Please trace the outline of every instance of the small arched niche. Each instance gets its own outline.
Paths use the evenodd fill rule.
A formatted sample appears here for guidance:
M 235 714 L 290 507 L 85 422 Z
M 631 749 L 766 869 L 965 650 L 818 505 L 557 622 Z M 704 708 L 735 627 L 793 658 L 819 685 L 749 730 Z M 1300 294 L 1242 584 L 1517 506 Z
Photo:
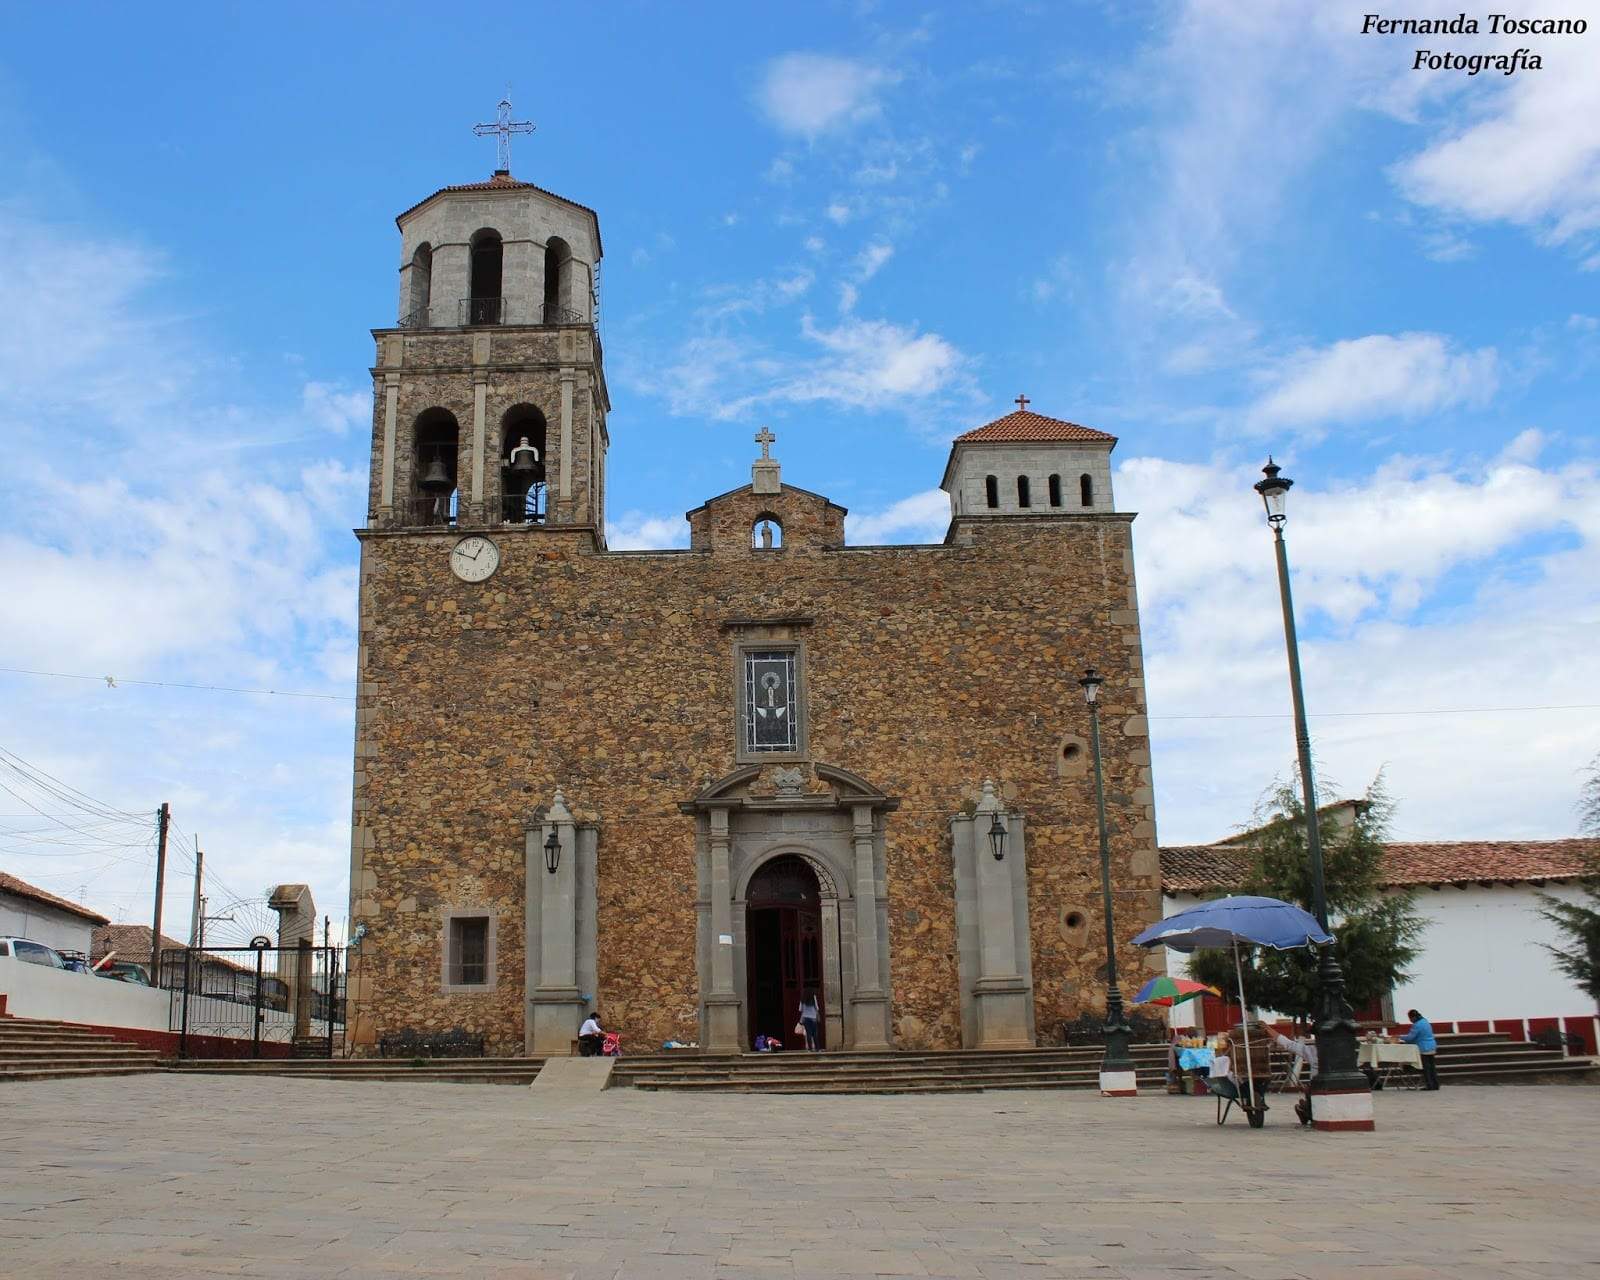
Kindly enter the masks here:
M 1081 507 L 1092 507 L 1094 503 L 1094 489 L 1093 480 L 1090 474 L 1084 472 L 1080 477 L 1079 484 Z
M 990 509 L 997 509 L 999 505 L 999 484 L 997 476 L 988 474 L 985 478 L 985 488 L 986 506 Z
M 752 526 L 752 549 L 759 551 L 768 551 L 781 550 L 783 533 L 781 520 L 774 514 L 768 512 L 757 515 Z
M 551 237 L 546 245 L 544 257 L 544 290 L 542 319 L 544 324 L 577 323 L 582 318 L 574 306 L 572 300 L 573 261 L 570 246 L 562 237 Z
M 1057 776 L 1061 778 L 1075 778 L 1085 776 L 1089 767 L 1088 744 L 1080 735 L 1068 733 L 1057 741 L 1055 759 Z
M 413 425 L 413 458 L 409 523 L 426 526 L 455 524 L 457 514 L 459 425 L 454 415 L 444 408 L 434 407 L 420 414 Z
M 474 233 L 470 243 L 470 275 L 467 323 L 473 325 L 496 324 L 502 323 L 502 282 L 503 248 L 502 238 L 496 230 L 486 228 Z
M 1029 477 L 1020 474 L 1017 478 L 1017 498 L 1019 507 L 1026 509 L 1031 507 L 1031 493 Z
M 543 521 L 547 460 L 546 454 L 548 431 L 545 416 L 537 406 L 525 403 L 512 406 L 503 416 L 501 425 L 502 503 L 502 521 L 521 525 Z
M 1061 475 L 1052 473 L 1048 478 L 1048 499 L 1050 507 L 1057 508 L 1063 506 Z
M 432 247 L 428 242 L 423 242 L 414 252 L 411 265 L 408 313 L 401 327 L 417 328 L 428 327 L 431 302 Z

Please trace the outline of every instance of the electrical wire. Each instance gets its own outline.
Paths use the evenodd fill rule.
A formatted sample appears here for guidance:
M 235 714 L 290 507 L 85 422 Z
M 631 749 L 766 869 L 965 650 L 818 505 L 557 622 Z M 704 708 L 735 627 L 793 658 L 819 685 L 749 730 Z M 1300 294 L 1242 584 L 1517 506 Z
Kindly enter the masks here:
M 106 675 L 102 676 L 11 668 L 0 668 L 0 673 L 96 682 L 102 682 L 110 688 L 127 685 L 200 691 L 286 697 L 346 702 L 355 702 L 355 696 L 299 691 L 266 689 L 143 680 Z

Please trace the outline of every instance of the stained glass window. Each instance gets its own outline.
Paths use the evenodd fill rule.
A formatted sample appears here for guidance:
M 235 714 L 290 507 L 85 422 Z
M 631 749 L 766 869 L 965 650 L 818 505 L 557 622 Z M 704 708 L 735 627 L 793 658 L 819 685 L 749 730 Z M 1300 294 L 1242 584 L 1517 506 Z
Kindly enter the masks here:
M 745 651 L 744 656 L 744 747 L 747 752 L 793 753 L 799 749 L 798 705 L 795 684 L 795 653 L 791 651 Z

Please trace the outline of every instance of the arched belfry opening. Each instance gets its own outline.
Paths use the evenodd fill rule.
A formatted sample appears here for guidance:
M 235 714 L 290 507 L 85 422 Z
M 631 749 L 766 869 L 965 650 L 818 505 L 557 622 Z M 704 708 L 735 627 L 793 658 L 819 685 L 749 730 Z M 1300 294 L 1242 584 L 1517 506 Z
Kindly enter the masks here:
M 822 1047 L 826 1047 L 826 1012 L 821 885 L 809 861 L 796 854 L 783 854 L 763 864 L 752 877 L 745 893 L 748 1039 L 753 1043 L 761 1035 L 781 1040 L 785 1049 L 806 1049 L 804 1035 L 795 1035 L 799 1006 L 806 995 L 814 997 L 821 1008 Z
M 551 237 L 546 245 L 544 257 L 544 270 L 543 323 L 550 324 L 579 322 L 582 318 L 572 300 L 573 257 L 570 247 L 562 237 Z
M 517 524 L 541 523 L 545 517 L 547 424 L 541 409 L 529 404 L 519 404 L 508 410 L 502 418 L 502 522 Z
M 410 506 L 410 523 L 427 526 L 456 524 L 458 508 L 458 469 L 459 425 L 453 414 L 442 408 L 432 408 L 417 417 L 413 431 L 414 441 Z
M 432 260 L 433 256 L 431 245 L 424 241 L 413 254 L 411 266 L 409 309 L 401 327 L 418 328 L 428 327 L 430 323 Z
M 502 323 L 502 282 L 503 248 L 502 239 L 498 232 L 491 229 L 484 229 L 475 233 L 470 244 L 470 279 L 467 323 L 475 325 L 496 324 Z

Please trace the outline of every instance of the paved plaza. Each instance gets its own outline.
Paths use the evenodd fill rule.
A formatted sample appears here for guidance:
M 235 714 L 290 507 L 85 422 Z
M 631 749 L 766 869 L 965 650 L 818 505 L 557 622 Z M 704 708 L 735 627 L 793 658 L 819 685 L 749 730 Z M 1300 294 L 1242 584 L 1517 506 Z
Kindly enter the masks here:
M 0 1275 L 11 1278 L 336 1277 L 866 1277 L 1220 1277 L 1397 1280 L 1426 1277 L 1570 1277 L 1600 1271 L 1600 1090 L 1579 1086 L 1449 1088 L 1437 1094 L 1377 1095 L 1378 1133 L 1328 1136 L 1298 1129 L 1285 1099 L 1259 1132 L 1235 1122 L 1218 1131 L 1206 1100 L 1158 1096 L 1120 1102 L 1063 1092 L 896 1097 L 771 1097 L 653 1093 L 550 1094 L 507 1086 L 393 1084 L 154 1075 L 6 1086 L 0 1100 Z

